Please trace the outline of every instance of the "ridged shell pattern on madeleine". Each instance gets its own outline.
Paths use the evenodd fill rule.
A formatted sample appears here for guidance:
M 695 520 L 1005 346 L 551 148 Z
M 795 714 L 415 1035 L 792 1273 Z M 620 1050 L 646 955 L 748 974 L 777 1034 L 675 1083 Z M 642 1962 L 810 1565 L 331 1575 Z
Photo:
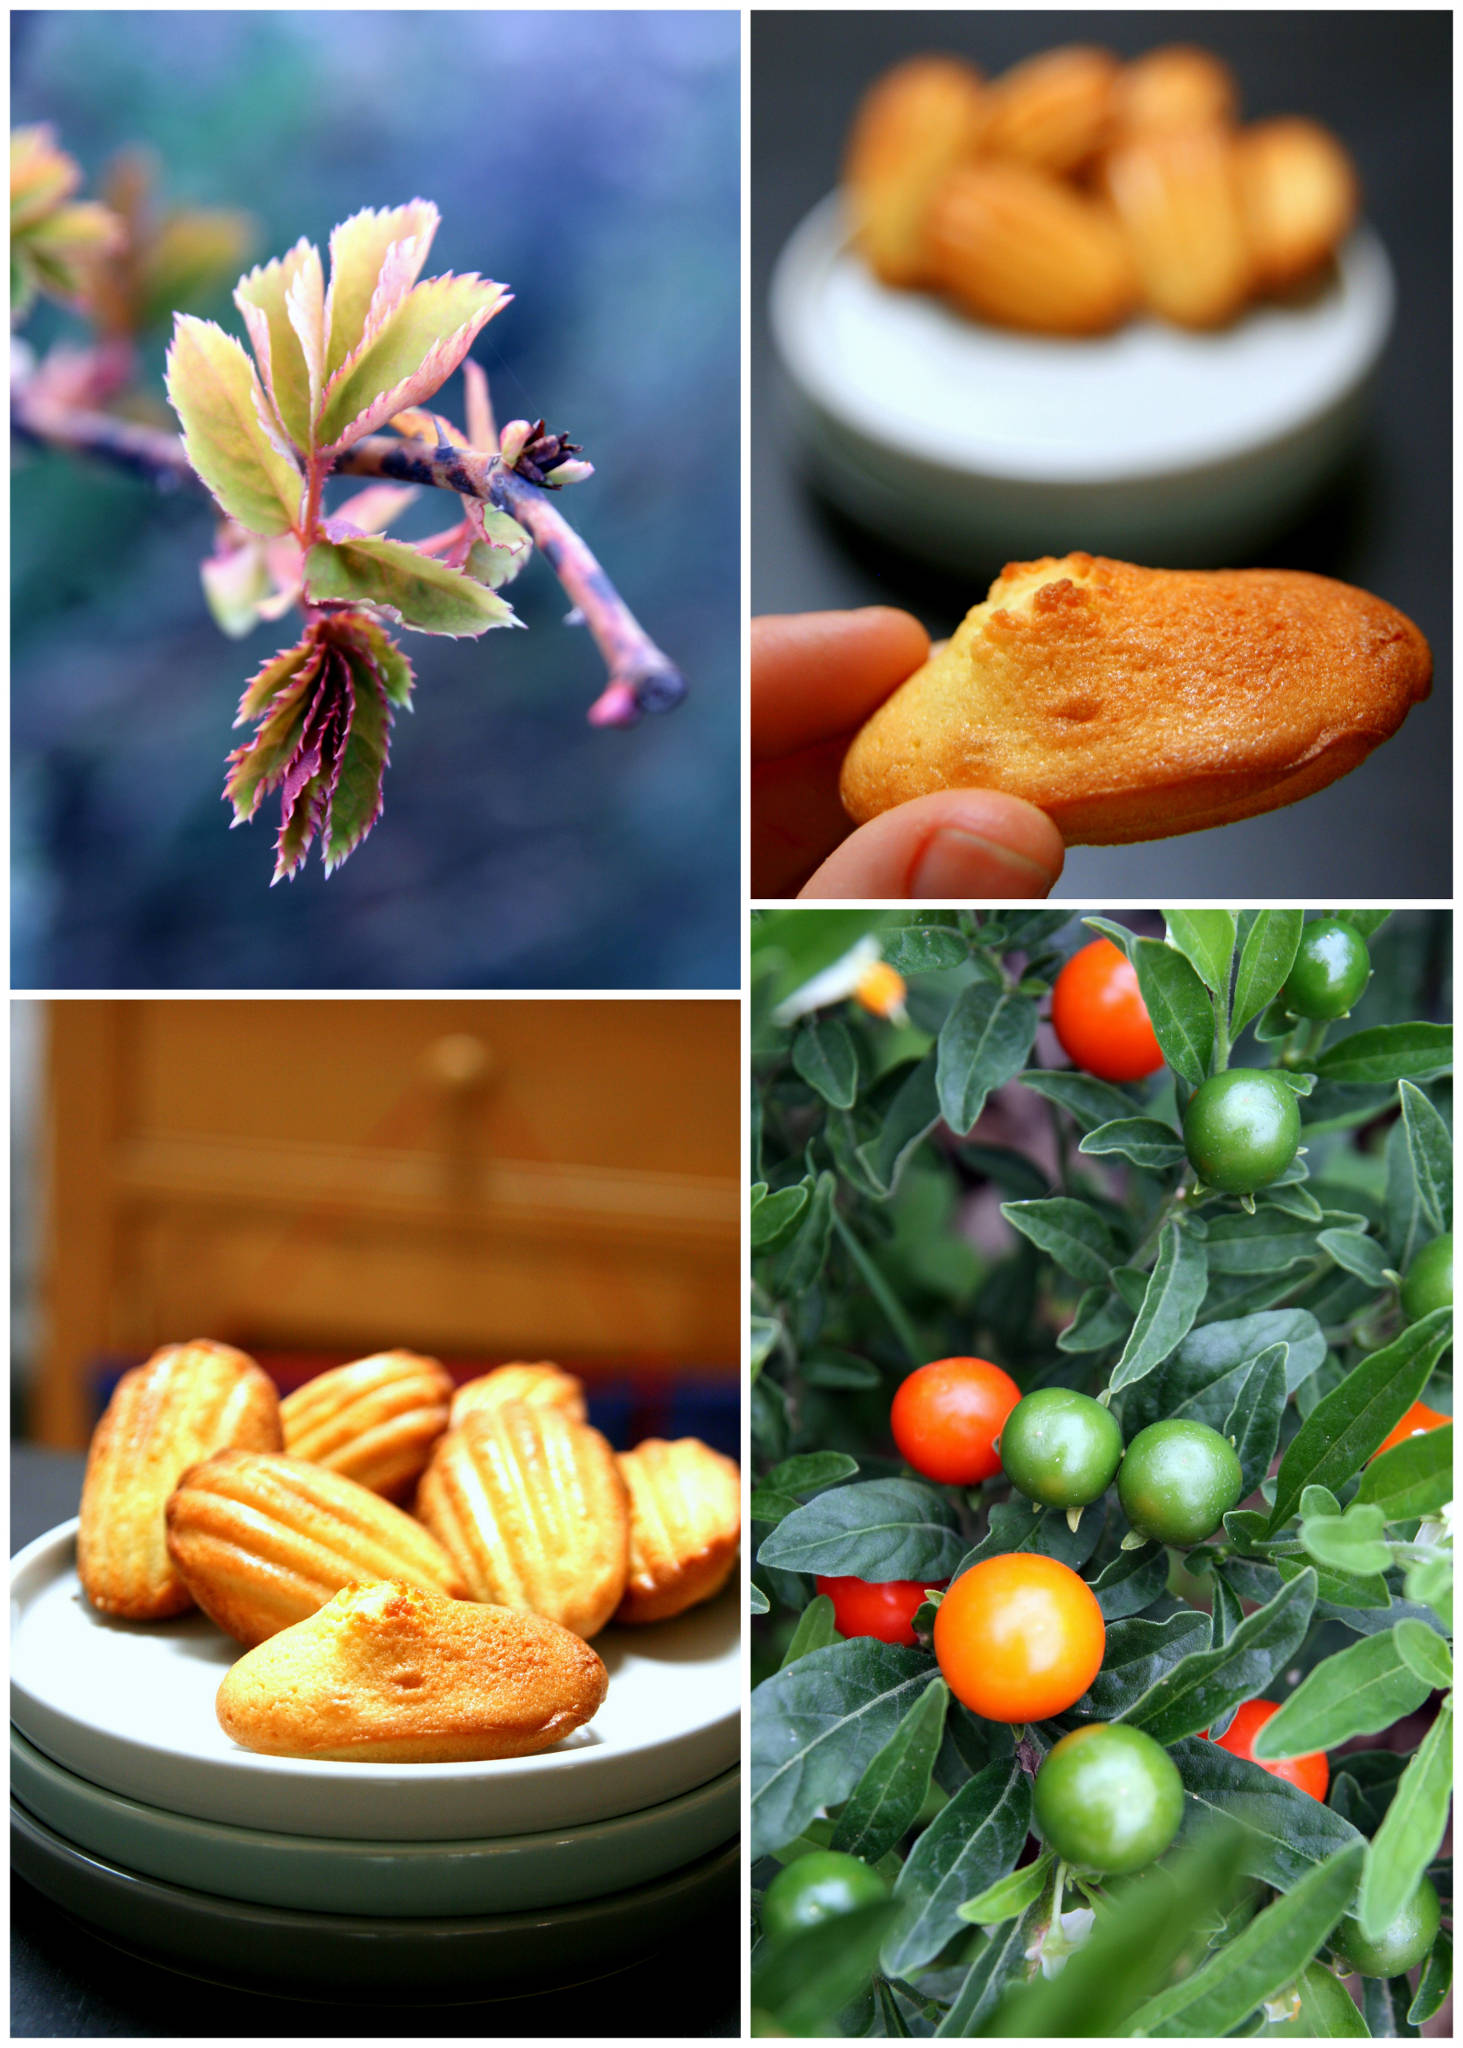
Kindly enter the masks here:
M 455 1429 L 469 1412 L 517 1402 L 558 1408 L 576 1422 L 587 1423 L 587 1410 L 582 1381 L 548 1361 L 532 1363 L 512 1362 L 458 1386 L 452 1400 L 450 1423 Z
M 216 1697 L 216 1715 L 226 1734 L 245 1748 L 273 1755 L 366 1762 L 452 1762 L 531 1755 L 551 1747 L 593 1717 L 606 1695 L 607 1675 L 601 1659 L 576 1634 L 540 1617 L 440 1597 L 410 1584 L 390 1582 L 344 1589 L 318 1611 L 249 1651 L 230 1668 Z
M 934 789 L 987 787 L 1023 797 L 1048 813 L 1070 844 L 1121 844 L 1225 824 L 1304 797 L 1356 766 L 1428 694 L 1432 656 L 1422 633 L 1400 612 L 1362 590 L 1303 572 L 1276 570 L 1167 571 L 1076 554 L 1009 566 L 948 641 L 869 718 L 845 756 L 840 787 L 846 809 L 858 823 Z
M 400 1499 L 415 1483 L 448 1423 L 453 1382 L 439 1361 L 403 1350 L 392 1350 L 322 1373 L 288 1395 L 280 1405 L 286 1453 L 335 1470 L 389 1499 Z
M 79 1575 L 88 1599 L 99 1610 L 133 1621 L 157 1620 L 185 1612 L 194 1602 L 168 1554 L 164 1505 L 183 1472 L 215 1451 L 230 1447 L 276 1451 L 282 1442 L 277 1393 L 270 1378 L 245 1354 L 219 1342 L 198 1340 L 164 1347 L 142 1365 L 124 1373 L 92 1438 L 82 1493 L 77 1551 Z
M 630 1564 L 625 1596 L 615 1618 L 622 1623 L 646 1623 L 666 1619 L 716 1595 L 729 1577 L 738 1553 L 741 1521 L 741 1475 L 736 1463 L 693 1437 L 670 1442 L 651 1437 L 618 1457 L 630 1496 Z
M 417 1514 L 442 1544 L 475 1599 L 546 1616 L 588 1638 L 612 1617 L 625 1590 L 629 1524 L 626 1488 L 610 1446 L 598 1432 L 549 1407 L 511 1404 L 472 1412 L 440 1443 L 418 1491 Z
M 296 1458 L 229 1452 L 208 1459 L 188 1472 L 167 1503 L 168 1550 L 196 1602 L 221 1629 L 247 1645 L 254 1645 L 313 1614 L 344 1587 L 392 1580 L 455 1598 L 464 1591 L 451 1564 L 434 1538 L 405 1512 L 345 1476 Z

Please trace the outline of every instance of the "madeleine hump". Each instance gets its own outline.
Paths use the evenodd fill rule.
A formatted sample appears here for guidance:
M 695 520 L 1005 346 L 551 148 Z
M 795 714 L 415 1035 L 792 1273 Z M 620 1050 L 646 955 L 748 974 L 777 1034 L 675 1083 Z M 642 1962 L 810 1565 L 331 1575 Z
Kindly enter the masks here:
M 1049 814 L 1069 844 L 1123 844 L 1227 824 L 1309 796 L 1360 764 L 1428 693 L 1433 663 L 1425 637 L 1401 612 L 1358 589 L 1307 573 L 1279 570 L 1166 571 L 1079 554 L 1009 565 L 945 645 L 895 692 L 858 732 L 842 764 L 841 793 L 847 813 L 859 824 L 919 795 L 950 788 L 994 789 L 1025 798 Z
M 673 1441 L 649 1438 L 619 1456 L 618 1463 L 630 1495 L 629 1570 L 625 1596 L 614 1618 L 621 1623 L 645 1623 L 668 1619 L 716 1595 L 734 1567 L 740 1541 L 741 1511 L 740 1470 L 734 1461 L 692 1437 Z
M 230 1668 L 217 1694 L 216 1713 L 224 1732 L 242 1747 L 267 1754 L 311 1759 L 391 1763 L 475 1761 L 532 1755 L 554 1746 L 592 1718 L 605 1698 L 608 1681 L 603 1661 L 576 1634 L 540 1617 L 449 1599 L 408 1583 L 386 1582 L 345 1588 L 314 1614 L 251 1650 Z
M 298 1458 L 225 1452 L 189 1470 L 166 1505 L 169 1553 L 197 1603 L 224 1632 L 251 1646 L 310 1616 L 346 1586 L 398 1580 L 451 1597 L 463 1591 L 451 1563 L 433 1537 L 407 1514 L 354 1480 Z
M 278 1450 L 282 1442 L 278 1397 L 272 1381 L 248 1356 L 224 1344 L 199 1340 L 166 1346 L 121 1377 L 91 1441 L 81 1500 L 77 1553 L 80 1581 L 92 1607 L 130 1621 L 160 1620 L 186 1611 L 194 1602 L 169 1554 L 165 1534 L 165 1504 L 183 1472 L 212 1453 L 227 1448 Z
M 438 1360 L 395 1349 L 320 1374 L 284 1398 L 280 1411 L 287 1453 L 340 1473 L 388 1499 L 398 1500 L 410 1489 L 428 1462 L 435 1443 L 447 1429 L 453 1382 Z
M 456 1428 L 467 1414 L 477 1409 L 490 1409 L 512 1403 L 556 1407 L 577 1423 L 586 1424 L 588 1417 L 582 1381 L 551 1362 L 511 1362 L 458 1386 L 451 1403 L 450 1426 Z

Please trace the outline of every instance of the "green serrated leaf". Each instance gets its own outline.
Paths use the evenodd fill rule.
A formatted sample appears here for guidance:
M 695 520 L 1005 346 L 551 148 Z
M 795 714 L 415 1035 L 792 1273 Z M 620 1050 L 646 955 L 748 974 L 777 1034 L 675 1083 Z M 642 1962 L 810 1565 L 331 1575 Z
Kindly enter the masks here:
M 508 302 L 506 287 L 470 273 L 460 277 L 448 274 L 416 285 L 367 331 L 360 343 L 332 374 L 323 394 L 316 430 L 318 445 L 333 454 L 376 430 L 397 413 L 425 403 L 460 364 L 481 328 Z
M 179 314 L 167 360 L 167 393 L 181 424 L 187 458 L 224 510 L 250 532 L 265 537 L 287 534 L 299 513 L 303 484 L 298 470 L 269 440 L 260 419 L 264 401 L 255 372 L 243 347 L 211 322 Z
M 474 637 L 492 627 L 515 623 L 513 611 L 505 602 L 471 578 L 405 543 L 386 539 L 363 538 L 337 543 L 320 542 L 310 548 L 305 561 L 306 592 L 313 602 L 342 601 L 380 605 L 395 611 L 405 624 L 418 630 L 453 637 Z
M 333 230 L 330 240 L 330 284 L 327 302 L 328 326 L 325 374 L 331 377 L 364 338 L 369 310 L 390 250 L 397 248 L 388 282 L 391 293 L 400 298 L 417 280 L 439 223 L 438 209 L 430 202 L 418 200 L 394 209 L 366 209 L 351 216 Z

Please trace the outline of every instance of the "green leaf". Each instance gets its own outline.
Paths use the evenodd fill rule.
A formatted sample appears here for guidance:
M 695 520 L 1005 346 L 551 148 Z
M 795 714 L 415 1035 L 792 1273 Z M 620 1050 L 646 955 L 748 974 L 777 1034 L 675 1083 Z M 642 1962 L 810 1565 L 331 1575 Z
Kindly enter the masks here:
M 484 324 L 508 302 L 506 287 L 471 274 L 458 277 L 450 274 L 418 284 L 369 329 L 356 349 L 336 369 L 325 388 L 316 429 L 319 446 L 334 454 L 385 424 L 394 414 L 425 403 L 458 367 Z
M 1257 1762 L 1332 1750 L 1355 1737 L 1383 1731 L 1421 1705 L 1431 1687 L 1410 1670 L 1398 1647 L 1396 1629 L 1362 1638 L 1316 1664 L 1257 1735 L 1253 1746 Z
M 1128 1116 L 1101 1125 L 1083 1138 L 1078 1149 L 1088 1156 L 1118 1155 L 1147 1171 L 1162 1171 L 1180 1163 L 1187 1157 L 1183 1143 L 1172 1127 L 1156 1119 Z
M 1406 1079 L 1426 1082 L 1452 1070 L 1451 1026 L 1413 1022 L 1374 1027 L 1351 1035 L 1327 1048 L 1315 1063 L 1315 1071 L 1322 1080 L 1338 1085 L 1355 1086 L 1388 1085 Z
M 1210 1726 L 1217 1716 L 1247 1700 L 1262 1696 L 1303 1642 L 1316 1598 L 1315 1573 L 1306 1571 L 1245 1620 L 1221 1646 L 1192 1652 L 1166 1674 L 1122 1717 L 1166 1745 Z
M 1409 1669 L 1436 1689 L 1449 1688 L 1453 1681 L 1453 1662 L 1449 1645 L 1432 1630 L 1413 1619 L 1404 1619 L 1398 1623 L 1396 1631 L 1397 1646 Z
M 1237 1038 L 1243 1027 L 1262 1012 L 1279 993 L 1294 963 L 1303 926 L 1302 910 L 1271 910 L 1258 912 L 1243 945 L 1235 985 L 1231 1021 L 1231 1035 Z
M 1168 910 L 1164 913 L 1169 943 L 1186 957 L 1209 989 L 1223 998 L 1227 998 L 1236 937 L 1235 913 L 1227 910 Z
M 1359 1469 L 1424 1390 L 1437 1359 L 1451 1338 L 1451 1310 L 1440 1309 L 1407 1328 L 1392 1344 L 1362 1361 L 1309 1415 L 1285 1452 L 1277 1478 L 1270 1528 L 1278 1531 L 1291 1516 L 1306 1485 L 1318 1484 L 1334 1492 Z
M 1184 1785 L 1187 1800 L 1182 1840 L 1197 1838 L 1208 1823 L 1223 1816 L 1242 1825 L 1241 1857 L 1246 1873 L 1279 1890 L 1287 1891 L 1314 1866 L 1364 1838 L 1342 1815 L 1246 1759 L 1231 1755 L 1214 1741 L 1188 1738 L 1169 1750 Z
M 842 1017 L 832 1012 L 808 1016 L 800 1023 L 792 1044 L 792 1063 L 798 1074 L 818 1095 L 837 1108 L 850 1109 L 857 1098 L 859 1076 L 858 1055 L 853 1037 Z
M 233 296 L 244 318 L 264 385 L 282 430 L 302 453 L 311 450 L 314 404 L 306 355 L 290 313 L 291 295 L 303 292 L 311 298 L 321 285 L 321 268 L 318 250 L 303 237 L 285 255 L 249 272 L 238 285 Z
M 934 2030 L 934 2038 L 969 2038 L 981 2035 L 992 2012 L 1009 1984 L 1025 1977 L 1027 1952 L 1040 1932 L 1042 1905 L 1038 1901 L 1017 1920 L 1001 1927 L 982 1947 L 968 1971 L 949 2008 Z
M 1131 1119 L 1138 1115 L 1138 1106 L 1133 1095 L 1111 1084 L 1081 1073 L 1032 1069 L 1023 1076 L 1024 1087 L 1061 1107 L 1083 1130 L 1093 1130 L 1105 1124 Z
M 906 1976 L 926 1965 L 964 1926 L 958 1909 L 969 1898 L 1012 1871 L 1029 1832 L 1031 1813 L 1030 1781 L 1016 1760 L 994 1762 L 957 1793 L 916 1840 L 895 1887 L 895 1895 L 904 1912 L 884 1945 L 880 1962 L 887 1975 Z
M 1168 1580 L 1168 1553 L 1162 1545 L 1151 1544 L 1120 1552 L 1089 1585 L 1108 1624 L 1141 1613 L 1166 1592 Z
M 1094 1287 L 1083 1292 L 1072 1321 L 1057 1337 L 1057 1346 L 1061 1351 L 1081 1354 L 1108 1349 L 1125 1338 L 1133 1319 L 1125 1303 L 1115 1298 L 1103 1287 Z
M 352 702 L 349 726 L 330 795 L 323 847 L 326 875 L 334 871 L 370 832 L 381 813 L 383 802 L 382 784 L 389 757 L 391 714 L 383 683 L 363 650 L 350 648 L 342 639 L 339 643 L 348 671 Z
M 1314 1255 L 1316 1235 L 1312 1221 L 1288 1216 L 1268 1205 L 1250 1215 L 1240 1212 L 1215 1215 L 1210 1219 L 1207 1239 L 1209 1268 L 1213 1276 L 1252 1275 L 1284 1271 Z
M 1411 1082 L 1403 1081 L 1399 1089 L 1403 1125 L 1421 1212 L 1436 1233 L 1452 1228 L 1453 1147 L 1448 1125 L 1430 1100 Z
M 846 1453 L 829 1451 L 800 1454 L 786 1460 L 767 1473 L 762 1483 L 790 1494 L 799 1495 L 829 1486 L 856 1475 L 858 1468 L 857 1461 Z
M 839 1640 L 834 1615 L 833 1601 L 828 1595 L 818 1594 L 807 1605 L 801 1615 L 783 1656 L 780 1668 L 785 1669 L 812 1651 L 827 1648 Z
M 991 1926 L 1018 1917 L 1040 1898 L 1050 1878 L 1054 1858 L 1051 1851 L 1045 1849 L 1035 1861 L 1020 1868 L 995 1883 L 958 1909 L 958 1918 L 978 1925 Z
M 1329 1255 L 1338 1266 L 1362 1280 L 1370 1287 L 1379 1289 L 1385 1285 L 1385 1273 L 1389 1263 L 1385 1249 L 1373 1239 L 1358 1231 L 1334 1229 L 1321 1231 L 1317 1236 L 1317 1245 Z
M 405 295 L 420 274 L 440 219 L 434 204 L 419 199 L 399 208 L 360 211 L 333 229 L 329 244 L 331 277 L 327 302 L 328 330 L 325 370 L 330 377 L 360 344 L 366 331 L 367 315 L 390 248 L 399 245 L 389 282 L 395 296 Z
M 1370 1847 L 1355 1915 L 1368 1939 L 1378 1939 L 1411 1898 L 1437 1852 L 1448 1825 L 1452 1784 L 1452 1709 L 1446 1700 L 1402 1775 L 1392 1801 Z
M 886 1094 L 883 1083 L 870 1100 L 879 1117 L 878 1135 L 857 1147 L 857 1157 L 875 1187 L 883 1194 L 891 1193 L 909 1156 L 939 1118 L 940 1110 L 936 1089 L 936 1055 L 932 1052 L 907 1070 L 902 1077 L 890 1077 Z
M 1164 1983 L 1205 1917 L 1227 1909 L 1235 1896 L 1243 1851 L 1240 1830 L 1215 1830 L 1204 1840 L 1196 1839 L 1131 1882 L 1096 1921 L 1088 1940 L 1051 1979 L 1039 1977 L 1012 1987 L 985 2028 L 986 2037 L 1060 2041 L 1075 2037 L 1113 2037 L 1125 2032 L 1130 2015 Z
M 749 1611 L 753 1614 L 767 1614 L 770 1610 L 770 1604 L 765 1594 L 760 1587 L 754 1583 L 749 1586 Z
M 1424 1967 L 1416 1994 L 1406 2016 L 1410 2023 L 1419 2027 L 1436 2014 L 1444 2002 L 1452 1985 L 1452 1946 L 1448 1931 L 1440 1929 Z
M 1176 1986 L 1158 1994 L 1132 2016 L 1128 2032 L 1214 2038 L 1227 2034 L 1255 2007 L 1285 1988 L 1344 1916 L 1354 1893 L 1364 1852 L 1359 1844 L 1347 1847 L 1311 1870 L 1284 1896 L 1258 1914 L 1237 1937 Z
M 1061 1197 L 1044 1200 L 1001 1204 L 1001 1213 L 1019 1232 L 1086 1286 L 1104 1285 L 1119 1256 L 1110 1230 L 1087 1202 Z
M 859 1638 L 812 1652 L 754 1689 L 750 1742 L 751 1792 L 750 1856 L 755 1860 L 797 1837 L 820 1810 L 843 1801 L 919 1695 L 939 1675 L 932 1659 L 921 1652 Z
M 1027 998 L 1014 995 L 995 983 L 974 983 L 961 991 L 940 1032 L 937 1049 L 936 1085 L 941 1115 L 952 1130 L 963 1136 L 978 1119 L 990 1093 L 1022 1071 L 1034 1041 L 1037 1019 L 1036 1005 Z
M 944 1492 L 912 1479 L 866 1481 L 824 1492 L 786 1517 L 761 1545 L 758 1562 L 808 1574 L 862 1578 L 867 1581 L 916 1580 L 941 1586 L 953 1576 L 965 1547 L 953 1503 Z
M 751 1245 L 754 1252 L 768 1248 L 788 1233 L 809 1202 L 812 1189 L 811 1179 L 769 1194 L 764 1187 L 760 1199 L 754 1187 L 750 1224 Z
M 1325 1570 L 1362 1579 L 1384 1573 L 1393 1562 L 1390 1547 L 1381 1540 L 1386 1521 L 1379 1506 L 1363 1504 L 1349 1507 L 1343 1516 L 1301 1522 L 1301 1541 L 1307 1553 Z
M 1129 1713 L 1156 1690 L 1161 1690 L 1189 1656 L 1208 1650 L 1212 1628 L 1208 1614 L 1182 1609 L 1165 1620 L 1122 1619 L 1108 1627 L 1102 1667 L 1073 1711 L 1102 1722 L 1131 1717 Z
M 1140 1379 L 1165 1362 L 1189 1333 L 1206 1296 L 1208 1271 L 1205 1242 L 1194 1232 L 1173 1221 L 1166 1225 L 1161 1235 L 1158 1255 L 1136 1320 L 1109 1384 L 1114 1392 Z
M 474 539 L 464 566 L 469 575 L 493 589 L 500 589 L 514 580 L 528 564 L 532 553 L 532 540 L 527 530 L 509 515 L 477 499 L 463 497 L 464 512 L 478 538 Z
M 753 2010 L 775 2016 L 780 2031 L 790 2035 L 823 2035 L 830 2031 L 836 2015 L 865 1987 L 874 1971 L 879 1945 L 897 1910 L 891 1899 L 858 1906 L 851 1911 L 802 1929 L 775 1944 L 768 1942 L 760 1949 L 750 1985 Z
M 1169 945 L 1150 939 L 1140 939 L 1131 947 L 1131 956 L 1156 1037 L 1172 1070 L 1196 1087 L 1206 1078 L 1214 1047 L 1214 1008 L 1198 974 L 1182 954 Z
M 1286 1346 L 1277 1344 L 1264 1351 L 1252 1364 L 1221 1432 L 1232 1441 L 1240 1461 L 1242 1476 L 1242 1499 L 1256 1490 L 1266 1478 L 1278 1444 L 1286 1397 L 1285 1376 Z
M 933 1766 L 941 1746 L 950 1696 L 947 1686 L 937 1679 L 914 1703 L 885 1747 L 871 1760 L 837 1818 L 830 1847 L 859 1857 L 872 1865 L 895 1847 L 918 1819 L 930 1789 Z
M 298 470 L 268 439 L 262 423 L 263 397 L 254 369 L 241 345 L 212 323 L 179 314 L 167 360 L 167 393 L 182 426 L 184 445 L 190 463 L 225 511 L 251 532 L 266 537 L 286 534 L 299 514 L 303 485 Z
M 946 925 L 912 923 L 893 929 L 884 945 L 884 958 L 897 972 L 906 977 L 916 974 L 946 971 L 962 966 L 970 960 L 970 945 L 961 932 Z M 933 913 L 942 917 L 948 913 Z
M 404 543 L 382 538 L 364 538 L 337 543 L 319 542 L 310 548 L 305 561 L 306 592 L 313 602 L 342 601 L 380 605 L 394 610 L 406 625 L 421 631 L 453 637 L 474 637 L 494 626 L 516 623 L 509 605 L 468 576 Z

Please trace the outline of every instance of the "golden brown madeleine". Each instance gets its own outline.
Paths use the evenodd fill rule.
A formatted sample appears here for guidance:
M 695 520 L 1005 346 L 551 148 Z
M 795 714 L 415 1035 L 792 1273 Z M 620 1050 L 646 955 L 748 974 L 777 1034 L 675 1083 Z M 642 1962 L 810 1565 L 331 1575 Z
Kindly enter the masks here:
M 628 1563 L 628 1495 L 611 1447 L 599 1433 L 552 1407 L 512 1404 L 473 1411 L 441 1441 L 418 1490 L 417 1515 L 441 1542 L 474 1599 L 546 1616 L 588 1638 L 610 1620 L 624 1593 Z
M 426 1465 L 437 1440 L 447 1428 L 453 1384 L 450 1374 L 434 1359 L 403 1350 L 392 1350 L 322 1373 L 285 1397 L 280 1407 L 286 1453 L 343 1474 L 387 1498 L 399 1499 L 410 1489 Z
M 1126 320 L 1136 301 L 1136 275 L 1125 238 L 1105 206 L 1042 172 L 1018 164 L 981 160 L 955 170 L 937 195 L 930 213 L 928 241 L 932 280 L 967 312 L 1003 325 L 1045 333 L 1076 335 L 1104 332 Z
M 1239 133 L 1238 144 L 1246 222 L 1260 282 L 1268 289 L 1283 289 L 1307 277 L 1327 260 L 1354 224 L 1359 204 L 1359 186 L 1352 160 L 1338 140 L 1320 125 L 1296 116 L 1257 123 Z
M 226 1451 L 197 1465 L 185 1475 L 167 1503 L 168 1553 L 198 1604 L 226 1634 L 252 1646 L 314 1613 L 344 1587 L 392 1580 L 456 1598 L 464 1590 L 452 1564 L 432 1535 L 406 1513 L 346 1476 L 297 1458 Z
M 848 813 L 859 822 L 936 788 L 989 787 L 1027 798 L 1051 815 L 1069 844 L 1122 844 L 1223 824 L 1274 808 L 1317 790 L 1357 765 L 1428 692 L 1432 660 L 1424 637 L 1408 619 L 1375 597 L 1332 580 L 1286 570 L 1164 571 L 1077 554 L 1009 566 L 948 642 L 875 713 L 856 737 L 844 762 L 841 789 Z
M 587 1422 L 587 1410 L 582 1381 L 551 1362 L 526 1363 L 515 1361 L 457 1387 L 451 1405 L 450 1426 L 455 1428 L 467 1413 L 480 1408 L 490 1408 L 514 1402 L 557 1407 L 579 1424 Z
M 924 243 L 925 220 L 933 195 L 949 170 L 972 153 L 978 135 L 984 91 L 980 73 L 963 59 L 921 55 L 882 75 L 860 104 L 851 133 L 844 174 L 857 244 L 877 276 L 892 286 L 914 287 L 924 283 L 927 271 Z
M 1064 46 L 1027 59 L 999 77 L 988 89 L 980 138 L 981 153 L 1008 159 L 1062 176 L 1080 169 L 1105 145 L 1111 133 L 1115 87 L 1120 73 L 1119 61 L 1105 50 L 1084 46 Z
M 123 1375 L 92 1438 L 81 1500 L 77 1553 L 81 1583 L 93 1607 L 129 1620 L 156 1620 L 184 1612 L 193 1600 L 167 1554 L 164 1504 L 184 1470 L 215 1451 L 229 1447 L 275 1451 L 282 1443 L 278 1398 L 272 1381 L 249 1357 L 225 1344 L 199 1340 L 160 1348 L 148 1361 Z
M 388 1582 L 343 1589 L 316 1613 L 271 1637 L 233 1664 L 216 1695 L 216 1712 L 223 1731 L 245 1748 L 273 1755 L 370 1762 L 455 1762 L 531 1755 L 552 1747 L 594 1716 L 606 1695 L 607 1675 L 602 1661 L 576 1634 L 541 1618 L 442 1597 L 405 1582 Z
M 1128 238 L 1146 306 L 1163 317 L 1183 326 L 1205 328 L 1223 324 L 1239 312 L 1255 289 L 1256 275 L 1244 213 L 1237 144 L 1230 131 L 1214 126 L 1152 133 L 1132 138 L 1110 153 L 1103 166 L 1103 182 Z
M 693 1437 L 670 1442 L 652 1438 L 619 1455 L 619 1466 L 630 1493 L 630 1562 L 625 1596 L 615 1617 L 621 1624 L 664 1620 L 716 1595 L 732 1571 L 739 1547 L 741 1520 L 740 1470 L 736 1463 Z
M 1158 48 L 1124 66 L 1114 85 L 1115 126 L 1123 133 L 1234 123 L 1238 112 L 1239 94 L 1231 69 L 1212 53 L 1194 45 L 1174 44 Z

